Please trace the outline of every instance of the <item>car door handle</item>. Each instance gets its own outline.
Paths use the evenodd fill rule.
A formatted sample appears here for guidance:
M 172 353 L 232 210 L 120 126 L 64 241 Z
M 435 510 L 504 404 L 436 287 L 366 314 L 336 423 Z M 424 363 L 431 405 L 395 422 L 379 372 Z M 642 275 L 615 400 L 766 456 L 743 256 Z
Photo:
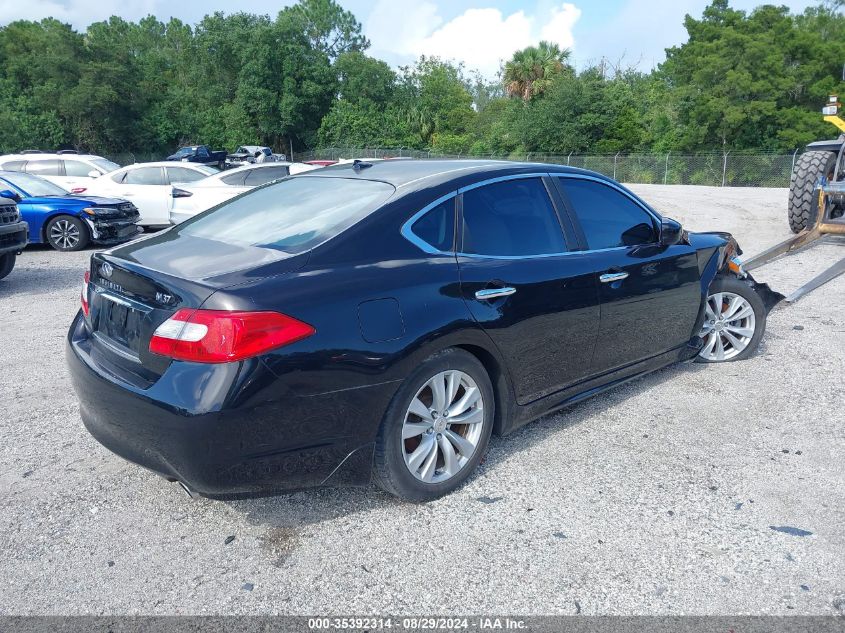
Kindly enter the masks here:
M 516 293 L 516 289 L 512 287 L 502 287 L 500 288 L 492 288 L 480 290 L 475 293 L 476 300 L 490 300 L 510 296 Z
M 630 275 L 626 272 L 619 272 L 617 273 L 606 273 L 601 275 L 599 279 L 603 283 L 610 283 L 626 279 Z

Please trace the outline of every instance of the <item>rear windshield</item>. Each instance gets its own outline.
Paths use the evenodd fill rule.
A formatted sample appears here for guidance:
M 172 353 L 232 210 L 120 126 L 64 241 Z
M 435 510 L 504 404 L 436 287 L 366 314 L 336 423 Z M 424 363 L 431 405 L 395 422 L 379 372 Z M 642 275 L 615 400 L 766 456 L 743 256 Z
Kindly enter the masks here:
M 114 162 L 107 159 L 101 158 L 95 158 L 89 160 L 104 173 L 109 173 L 120 168 L 120 165 Z
M 231 244 L 269 248 L 292 254 L 302 253 L 337 235 L 365 217 L 384 203 L 396 189 L 387 183 L 355 179 L 300 176 L 259 188 L 185 222 L 174 230 L 189 235 Z

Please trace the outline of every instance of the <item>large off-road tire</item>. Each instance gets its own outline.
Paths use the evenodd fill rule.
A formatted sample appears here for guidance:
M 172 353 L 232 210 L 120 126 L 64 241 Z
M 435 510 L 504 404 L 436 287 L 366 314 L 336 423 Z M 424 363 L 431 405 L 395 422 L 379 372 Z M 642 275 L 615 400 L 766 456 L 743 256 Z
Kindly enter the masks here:
M 790 182 L 788 217 L 791 230 L 795 233 L 815 225 L 818 213 L 818 193 L 815 189 L 822 177 L 832 178 L 837 158 L 837 153 L 826 151 L 807 151 L 800 156 L 796 162 Z
M 472 355 L 462 350 L 450 349 L 434 355 L 419 365 L 404 381 L 392 400 L 386 412 L 376 440 L 373 473 L 375 482 L 386 491 L 404 500 L 418 502 L 433 500 L 451 492 L 463 484 L 476 468 L 486 451 L 493 425 L 494 411 L 494 394 L 492 385 L 484 366 Z
M 0 279 L 2 279 L 9 275 L 13 269 L 15 265 L 16 259 L 16 253 L 12 252 L 4 255 L 0 255 Z
M 716 277 L 709 288 L 705 318 L 700 336 L 704 339 L 704 345 L 696 360 L 700 362 L 711 363 L 743 360 L 750 357 L 758 347 L 766 328 L 767 312 L 762 299 L 755 289 L 746 281 L 730 275 Z

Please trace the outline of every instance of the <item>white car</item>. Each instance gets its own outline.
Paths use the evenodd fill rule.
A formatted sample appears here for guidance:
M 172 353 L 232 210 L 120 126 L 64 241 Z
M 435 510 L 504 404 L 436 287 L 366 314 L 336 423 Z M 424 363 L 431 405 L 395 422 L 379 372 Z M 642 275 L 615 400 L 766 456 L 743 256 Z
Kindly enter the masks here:
M 257 186 L 292 175 L 321 168 L 318 166 L 301 163 L 278 162 L 259 164 L 252 164 L 221 172 L 185 186 L 177 186 L 172 188 L 173 205 L 170 214 L 171 224 L 178 224 L 198 214 Z
M 170 212 L 173 201 L 171 185 L 196 182 L 218 173 L 217 168 L 198 164 L 162 161 L 164 162 L 140 163 L 121 168 L 103 177 L 92 181 L 83 190 L 76 189 L 73 193 L 83 193 L 87 195 L 100 195 L 127 199 L 135 204 L 141 214 L 138 224 L 151 227 L 162 227 L 170 225 Z
M 118 164 L 99 156 L 86 154 L 81 154 L 71 151 L 62 151 L 55 153 L 31 152 L 0 156 L 0 170 L 24 172 L 39 176 L 70 191 L 78 187 L 86 187 L 89 183 L 103 175 L 120 168 Z

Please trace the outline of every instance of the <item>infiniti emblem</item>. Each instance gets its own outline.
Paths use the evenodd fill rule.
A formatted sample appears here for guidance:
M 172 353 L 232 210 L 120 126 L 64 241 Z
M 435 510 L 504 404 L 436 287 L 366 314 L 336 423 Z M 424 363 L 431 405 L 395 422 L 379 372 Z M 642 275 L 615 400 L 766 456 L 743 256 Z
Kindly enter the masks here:
M 110 278 L 113 273 L 113 269 L 112 265 L 107 262 L 102 264 L 100 268 L 100 272 L 103 277 Z

